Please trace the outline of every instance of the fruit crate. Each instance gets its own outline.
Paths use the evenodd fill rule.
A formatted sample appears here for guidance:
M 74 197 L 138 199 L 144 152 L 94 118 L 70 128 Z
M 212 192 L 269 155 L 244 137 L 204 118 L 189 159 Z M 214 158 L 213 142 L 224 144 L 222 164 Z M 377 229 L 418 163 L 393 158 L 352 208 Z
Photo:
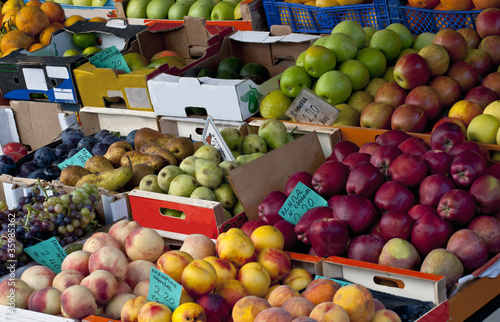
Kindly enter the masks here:
M 319 7 L 274 0 L 264 0 L 264 6 L 269 26 L 276 25 L 287 25 L 291 26 L 294 32 L 316 33 L 331 33 L 332 29 L 340 22 L 344 20 L 355 20 L 364 27 L 368 26 L 382 29 L 390 24 L 390 20 L 389 9 L 387 5 L 387 0 L 373 0 L 373 3 L 365 4 L 342 6 L 318 8 Z
M 457 11 L 448 11 L 416 8 L 409 6 L 405 0 L 389 0 L 389 5 L 390 19 L 391 23 L 402 23 L 415 35 L 417 35 L 425 32 L 436 33 L 440 30 L 445 29 L 450 29 L 457 30 L 463 28 L 470 28 L 475 29 L 475 22 L 481 10 Z

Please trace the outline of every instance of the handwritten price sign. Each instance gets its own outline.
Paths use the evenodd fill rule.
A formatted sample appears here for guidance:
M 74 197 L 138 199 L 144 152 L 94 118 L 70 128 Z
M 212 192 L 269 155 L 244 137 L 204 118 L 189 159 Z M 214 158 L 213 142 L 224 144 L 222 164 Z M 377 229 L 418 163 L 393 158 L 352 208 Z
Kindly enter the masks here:
M 64 259 L 67 255 L 55 237 L 52 237 L 33 246 L 24 249 L 27 254 L 34 260 L 41 265 L 45 266 L 49 268 L 57 275 L 61 270 L 61 266 Z
M 154 301 L 166 305 L 173 311 L 178 307 L 182 290 L 182 286 L 170 277 L 164 273 L 153 267 L 151 267 L 150 274 L 150 282 L 147 299 L 150 301 Z
M 84 167 L 84 166 L 86 162 L 92 155 L 86 148 L 82 148 L 82 149 L 70 158 L 58 164 L 58 167 L 62 170 L 66 167 L 70 165 L 78 165 Z
M 123 71 L 126 73 L 130 73 L 131 71 L 122 55 L 118 49 L 114 45 L 101 51 L 94 54 L 89 60 L 92 64 L 99 68 L 103 68 L 118 69 Z
M 335 121 L 340 113 L 340 110 L 326 102 L 326 101 L 320 98 L 312 91 L 306 87 L 304 87 L 289 107 L 285 114 L 297 121 L 303 123 L 322 125 L 331 126 Z
M 314 207 L 327 206 L 327 201 L 314 191 L 307 186 L 301 182 L 299 182 L 290 194 L 282 207 L 279 211 L 279 215 L 283 217 L 286 220 L 294 224 L 296 224 L 305 212 Z

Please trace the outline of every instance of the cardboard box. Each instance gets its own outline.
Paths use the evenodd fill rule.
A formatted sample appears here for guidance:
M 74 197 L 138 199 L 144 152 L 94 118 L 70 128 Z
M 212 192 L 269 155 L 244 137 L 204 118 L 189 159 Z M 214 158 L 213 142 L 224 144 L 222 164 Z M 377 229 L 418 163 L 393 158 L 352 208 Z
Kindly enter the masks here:
M 74 319 L 67 318 L 41 313 L 35 311 L 31 311 L 27 309 L 23 309 L 17 308 L 12 313 L 10 306 L 0 305 L 0 320 L 5 322 L 10 321 L 26 321 L 49 322 L 78 322 L 78 320 Z
M 250 117 L 258 112 L 258 105 L 264 96 L 271 91 L 279 88 L 279 74 L 288 67 L 295 64 L 295 58 L 310 46 L 310 42 L 318 38 L 317 36 L 290 33 L 290 29 L 284 30 L 276 29 L 275 33 L 252 31 L 239 31 L 231 35 L 224 45 L 223 51 L 198 65 L 215 71 L 220 61 L 229 56 L 239 57 L 245 64 L 250 62 L 263 64 L 269 71 L 272 78 L 264 83 L 258 85 L 251 80 L 237 80 L 219 79 L 207 77 L 200 78 L 190 77 L 184 77 L 162 74 L 152 78 L 148 82 L 148 87 L 151 97 L 151 101 L 156 114 L 161 116 L 184 117 L 189 116 L 190 107 L 203 108 L 214 120 L 243 121 Z
M 10 142 L 20 142 L 19 135 L 17 129 L 13 110 L 7 106 L 0 106 L 0 155 L 3 155 L 2 146 Z
M 238 20 L 227 20 L 213 21 L 209 20 L 205 22 L 208 25 L 227 26 L 232 27 L 236 30 L 255 30 L 257 31 L 268 30 L 268 25 L 263 4 L 263 0 L 246 0 L 240 5 L 241 9 L 242 19 Z M 114 3 L 116 11 L 116 16 L 120 18 L 126 18 L 130 24 L 151 25 L 160 22 L 165 22 L 165 21 L 173 23 L 182 24 L 182 21 L 178 20 L 160 19 L 134 18 L 127 18 L 126 15 L 126 7 L 129 1 L 127 0 L 115 0 Z
M 65 4 L 61 3 L 61 5 L 64 10 L 66 17 L 73 15 L 79 15 L 85 18 L 85 19 L 89 19 L 95 17 L 100 17 L 105 18 L 116 17 L 115 7 L 112 0 L 107 0 L 104 5 L 99 7 L 91 6 L 84 6 Z M 45 2 L 44 0 L 40 1 Z
M 229 28 L 220 28 L 216 26 L 204 26 L 203 21 L 197 18 L 185 19 L 183 26 L 175 26 L 163 24 L 157 24 L 137 34 L 137 44 L 125 52 L 134 52 L 142 54 L 148 59 L 158 52 L 167 49 L 176 51 L 185 59 L 188 65 L 181 70 L 175 67 L 169 68 L 167 63 L 156 69 L 138 70 L 128 73 L 118 73 L 114 70 L 109 68 L 97 68 L 89 62 L 85 63 L 74 70 L 74 74 L 83 106 L 100 107 L 107 107 L 104 98 L 109 97 L 114 98 L 118 97 L 124 100 L 126 108 L 145 111 L 153 111 L 147 86 L 147 80 L 158 74 L 165 73 L 179 74 L 183 71 L 195 66 L 201 61 L 217 53 L 220 49 L 222 39 L 233 31 Z

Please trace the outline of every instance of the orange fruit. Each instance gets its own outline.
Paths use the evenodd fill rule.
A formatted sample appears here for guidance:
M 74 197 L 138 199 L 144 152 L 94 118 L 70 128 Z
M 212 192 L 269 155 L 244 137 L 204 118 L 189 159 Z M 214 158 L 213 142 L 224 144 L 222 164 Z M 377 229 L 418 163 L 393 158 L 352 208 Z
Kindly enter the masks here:
M 26 2 L 26 6 L 35 6 L 40 7 L 42 4 L 42 2 L 38 0 L 31 0 L 28 2 Z
M 474 5 L 472 1 L 473 0 L 440 0 L 441 3 L 446 10 L 453 11 L 461 11 L 470 10 Z
M 79 15 L 73 15 L 64 20 L 64 27 L 68 27 L 75 23 L 77 21 L 83 21 L 87 20 L 83 17 Z
M 500 0 L 472 0 L 475 7 L 470 10 L 481 10 L 489 8 L 500 8 Z
M 52 33 L 58 30 L 59 30 L 59 28 L 55 26 L 50 25 L 40 32 L 39 37 L 39 41 L 42 45 L 46 45 L 50 43 Z
M 23 48 L 27 50 L 32 43 L 33 45 L 33 38 L 29 36 L 20 30 L 11 30 L 5 34 L 2 38 L 0 42 L 0 48 L 2 52 L 6 53 L 9 49 L 14 48 Z
M 19 11 L 21 8 L 26 6 L 26 5 L 23 0 L 7 0 L 2 7 L 1 13 L 4 14 L 8 12 L 8 11 L 15 10 Z
M 322 8 L 322 7 L 326 7 L 339 6 L 339 2 L 338 4 L 337 0 L 317 0 L 316 2 L 316 6 Z
M 14 51 L 20 49 L 18 48 L 14 48 L 16 47 L 12 48 L 11 48 L 4 53 L 3 53 L 2 57 L 4 57 L 8 55 Z
M 21 9 L 16 16 L 16 27 L 20 30 L 24 32 L 29 35 L 34 36 L 38 34 L 50 24 L 50 22 L 48 18 L 43 11 L 39 7 L 33 6 L 26 6 Z
M 2 26 L 5 27 L 6 31 L 9 31 L 13 29 L 12 27 L 16 27 L 16 23 L 15 22 L 18 11 L 18 10 L 13 9 L 13 10 L 7 12 L 3 15 L 2 22 Z
M 59 3 L 55 2 L 44 2 L 40 7 L 45 14 L 48 18 L 51 23 L 56 22 L 63 23 L 65 19 L 65 14 L 64 10 Z
M 29 52 L 32 52 L 41 48 L 45 46 L 44 44 L 37 42 L 39 43 L 35 43 L 31 45 L 28 49 Z
M 106 23 L 107 21 L 107 19 L 100 17 L 94 17 L 90 19 L 89 20 L 89 21 L 94 22 L 102 22 Z
M 63 23 L 57 22 L 53 22 L 49 25 L 54 26 L 55 26 L 59 29 L 65 28 L 64 27 Z

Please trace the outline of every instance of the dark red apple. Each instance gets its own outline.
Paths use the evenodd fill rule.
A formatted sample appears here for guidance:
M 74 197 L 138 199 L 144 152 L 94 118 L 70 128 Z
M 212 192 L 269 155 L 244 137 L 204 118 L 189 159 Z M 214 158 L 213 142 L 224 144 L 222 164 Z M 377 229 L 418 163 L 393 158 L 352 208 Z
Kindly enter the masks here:
M 387 175 L 394 181 L 398 181 L 402 183 L 408 187 L 413 187 L 418 186 L 423 179 L 427 176 L 428 172 L 428 168 L 426 162 L 422 158 L 410 153 L 404 153 L 395 158 L 389 165 L 387 171 Z
M 203 309 L 205 313 L 206 321 L 209 322 L 217 322 L 228 321 L 230 314 L 230 307 L 224 297 L 219 294 L 214 293 L 210 293 L 196 299 L 196 303 L 200 305 Z
M 309 240 L 312 248 L 316 256 L 325 257 L 342 255 L 346 252 L 348 243 L 350 238 L 349 235 L 349 230 L 346 224 L 340 220 L 332 218 L 322 218 L 324 219 L 319 219 L 313 222 L 309 230 Z
M 375 138 L 375 142 L 380 145 L 392 145 L 397 146 L 402 142 L 407 139 L 411 137 L 409 134 L 404 131 L 398 130 L 389 130 L 379 135 Z
M 341 197 L 331 206 L 333 217 L 345 222 L 352 234 L 356 235 L 368 232 L 368 231 L 376 220 L 377 212 L 372 202 L 366 197 L 359 195 L 347 195 Z
M 496 163 L 491 165 L 487 168 L 486 173 L 487 175 L 491 175 L 495 177 L 500 180 L 500 163 Z
M 441 102 L 443 108 L 449 108 L 460 99 L 461 95 L 461 89 L 457 81 L 448 76 L 442 75 L 436 77 L 431 80 L 428 84 L 430 86 L 437 92 Z
M 418 137 L 411 137 L 398 145 L 398 148 L 404 153 L 408 153 L 413 154 L 420 157 L 430 150 L 430 148 L 429 144 L 425 142 L 422 138 Z
M 385 244 L 384 240 L 376 236 L 372 235 L 365 234 L 357 236 L 351 240 L 349 244 L 347 253 L 347 257 L 351 259 L 377 264 L 382 249 Z
M 408 92 L 404 89 L 399 86 L 395 81 L 391 81 L 384 84 L 378 89 L 376 93 L 374 98 L 374 102 L 386 103 L 390 105 L 395 109 L 398 106 L 404 103 L 406 96 Z
M 338 195 L 332 196 L 332 197 L 328 199 L 327 204 L 330 208 L 331 208 L 334 203 L 338 201 L 341 197 L 346 195 L 347 194 L 341 195 L 340 194 Z
M 258 207 L 258 215 L 261 220 L 267 225 L 273 225 L 280 220 L 284 218 L 279 215 L 279 211 L 285 202 L 287 197 L 283 192 L 279 191 L 272 191 L 262 200 Z
M 354 153 L 359 151 L 359 147 L 354 143 L 351 141 L 339 141 L 333 146 L 331 155 L 326 159 L 329 161 L 340 161 L 342 162 L 349 154 Z
M 483 266 L 488 261 L 488 250 L 486 244 L 477 233 L 469 229 L 461 229 L 452 234 L 448 241 L 446 248 L 457 256 L 466 270 L 474 270 Z
M 492 68 L 492 62 L 490 56 L 485 52 L 481 50 L 477 49 L 469 49 L 465 58 L 464 57 L 464 61 L 472 66 L 477 71 L 479 75 L 483 76 L 490 72 Z
M 478 46 L 481 40 L 477 32 L 474 28 L 461 28 L 456 31 L 463 35 L 466 40 L 468 45 L 469 50 L 470 49 L 476 49 Z
M 413 206 L 408 210 L 408 214 L 414 221 L 421 217 L 422 215 L 427 214 L 431 214 L 437 216 L 437 211 L 435 207 L 429 205 L 417 204 Z
M 384 176 L 377 167 L 376 167 L 371 163 L 367 161 L 364 161 L 359 163 L 352 167 L 347 180 L 346 185 L 346 190 L 348 194 L 356 194 L 371 198 L 379 187 L 385 180 Z
M 349 167 L 349 169 L 352 169 L 353 166 L 361 162 L 367 161 L 368 162 L 370 161 L 371 155 L 367 153 L 360 152 L 356 152 L 351 154 L 342 161 L 343 163 Z
M 464 142 L 466 138 L 466 135 L 458 124 L 450 122 L 444 122 L 433 129 L 430 136 L 430 143 L 431 149 L 436 149 L 441 150 L 447 152 L 455 145 Z
M 296 235 L 299 240 L 308 245 L 310 244 L 308 237 L 308 231 L 311 225 L 315 220 L 323 218 L 333 218 L 333 213 L 331 207 L 315 207 L 306 211 L 299 220 L 295 226 L 294 230 Z
M 393 238 L 400 238 L 405 240 L 409 240 L 414 221 L 407 213 L 401 212 L 387 211 L 380 219 L 380 231 L 384 240 L 387 241 Z
M 500 210 L 500 180 L 493 176 L 489 175 L 484 175 L 479 177 L 474 181 L 470 187 L 469 192 L 474 198 L 478 206 L 479 212 L 483 214 L 493 214 Z
M 488 249 L 489 254 L 494 255 L 500 252 L 500 220 L 488 215 L 485 215 L 474 218 L 469 224 L 467 228 L 477 233 L 483 240 L 486 244 Z
M 364 108 L 360 116 L 360 126 L 365 128 L 386 129 L 390 129 L 390 123 L 392 114 L 394 110 L 389 104 L 377 102 L 371 102 Z
M 437 92 L 431 86 L 423 85 L 413 88 L 408 94 L 405 100 L 405 104 L 411 104 L 419 106 L 426 114 L 428 120 L 434 120 L 440 115 L 442 110 L 442 106 L 440 98 Z
M 394 130 L 402 130 L 402 131 L 419 133 L 423 132 L 427 124 L 427 116 L 423 110 L 419 106 L 411 104 L 400 104 L 394 111 L 391 118 L 391 129 Z
M 366 153 L 371 155 L 373 151 L 377 148 L 378 148 L 379 144 L 378 144 L 374 142 L 365 142 L 360 148 L 359 153 Z
M 294 230 L 295 229 L 295 225 L 288 221 L 284 219 L 282 219 L 274 224 L 273 226 L 280 230 L 284 237 L 284 241 L 285 241 L 283 250 L 288 251 L 293 251 L 296 244 L 297 244 L 298 240 Z
M 414 195 L 406 186 L 401 183 L 397 181 L 385 181 L 379 188 L 375 194 L 374 199 L 374 204 L 378 210 L 382 213 L 391 210 L 397 212 L 406 212 L 414 205 L 415 199 Z
M 426 162 L 429 169 L 429 174 L 439 174 L 437 173 L 446 174 L 450 174 L 450 168 L 453 156 L 448 153 L 444 151 L 435 149 L 431 149 L 422 156 L 422 157 Z
M 428 176 L 423 179 L 419 186 L 419 202 L 426 205 L 437 206 L 442 196 L 447 192 L 451 190 L 456 188 L 454 181 L 451 178 L 444 174 L 433 174 Z
M 488 152 L 481 146 L 476 142 L 472 141 L 466 141 L 464 142 L 463 142 L 453 146 L 448 152 L 453 157 L 458 154 L 464 151 L 470 151 L 475 152 L 482 156 L 485 161 L 489 160 L 488 159 Z
M 481 85 L 491 89 L 491 90 L 495 91 L 496 94 L 500 96 L 500 72 L 492 72 L 484 77 L 481 83 Z
M 454 189 L 445 193 L 441 198 L 438 204 L 437 209 L 438 216 L 442 218 L 451 223 L 458 225 L 466 225 L 474 218 L 476 209 L 474 197 L 468 192 L 464 190 L 460 189 Z
M 430 71 L 424 58 L 416 53 L 410 53 L 403 56 L 399 58 L 394 67 L 394 77 L 399 86 L 406 90 L 410 90 L 418 86 L 424 85 L 428 82 L 430 75 Z
M 284 190 L 284 194 L 288 197 L 295 187 L 298 182 L 301 182 L 310 188 L 313 189 L 312 182 L 312 175 L 309 173 L 305 171 L 299 171 L 291 175 L 286 184 Z
M 471 89 L 476 86 L 480 83 L 480 75 L 473 66 L 464 61 L 457 61 L 450 65 L 446 75 L 456 80 L 459 85 L 462 92 L 467 93 Z
M 460 126 L 465 136 L 466 132 L 466 127 L 463 121 L 457 118 L 453 117 L 443 116 L 436 121 L 431 131 L 431 133 L 433 132 L 436 127 L 443 123 L 448 122 L 454 123 Z
M 372 226 L 368 234 L 374 236 L 383 240 L 383 238 L 380 229 L 380 220 L 376 220 L 375 224 Z
M 492 62 L 493 66 L 498 66 L 500 63 L 500 35 L 490 35 L 484 38 L 483 38 L 478 47 L 478 49 L 487 53 L 490 58 Z
M 492 90 L 491 89 L 481 85 L 475 87 L 468 91 L 464 98 L 466 100 L 468 100 L 476 103 L 480 105 L 483 109 L 487 106 L 492 102 L 499 99 L 499 96 Z
M 240 229 L 249 237 L 250 237 L 253 231 L 257 228 L 266 224 L 260 219 L 252 219 L 254 220 L 250 220 L 244 223 Z
M 387 176 L 387 170 L 391 162 L 403 153 L 397 146 L 385 144 L 379 146 L 372 154 L 370 159 L 370 163 L 371 163 L 379 169 L 384 176 Z
M 326 199 L 330 198 L 331 196 L 345 192 L 345 186 L 349 173 L 349 167 L 339 161 L 327 161 L 319 166 L 316 170 L 313 175 L 312 182 L 313 187 L 315 191 Z
M 417 220 L 415 222 L 412 229 L 410 240 L 419 253 L 425 256 L 434 249 L 439 248 L 445 248 L 449 237 L 453 234 L 454 230 L 453 226 L 447 221 L 437 216 L 429 214 L 424 214 Z
M 476 20 L 476 29 L 479 37 L 484 38 L 490 35 L 500 35 L 500 9 L 496 8 L 489 8 L 481 11 L 478 16 Z
M 473 183 L 475 179 L 485 174 L 487 166 L 485 161 L 482 156 L 475 152 L 469 151 L 463 151 L 458 154 L 454 157 L 450 166 L 450 172 L 452 178 L 459 187 L 469 187 Z
M 468 49 L 468 45 L 467 42 L 463 36 L 455 30 L 446 28 L 448 29 L 443 29 L 437 32 L 433 40 L 433 44 L 438 44 L 444 47 L 447 51 L 450 57 L 450 61 L 459 61 L 464 59 Z

